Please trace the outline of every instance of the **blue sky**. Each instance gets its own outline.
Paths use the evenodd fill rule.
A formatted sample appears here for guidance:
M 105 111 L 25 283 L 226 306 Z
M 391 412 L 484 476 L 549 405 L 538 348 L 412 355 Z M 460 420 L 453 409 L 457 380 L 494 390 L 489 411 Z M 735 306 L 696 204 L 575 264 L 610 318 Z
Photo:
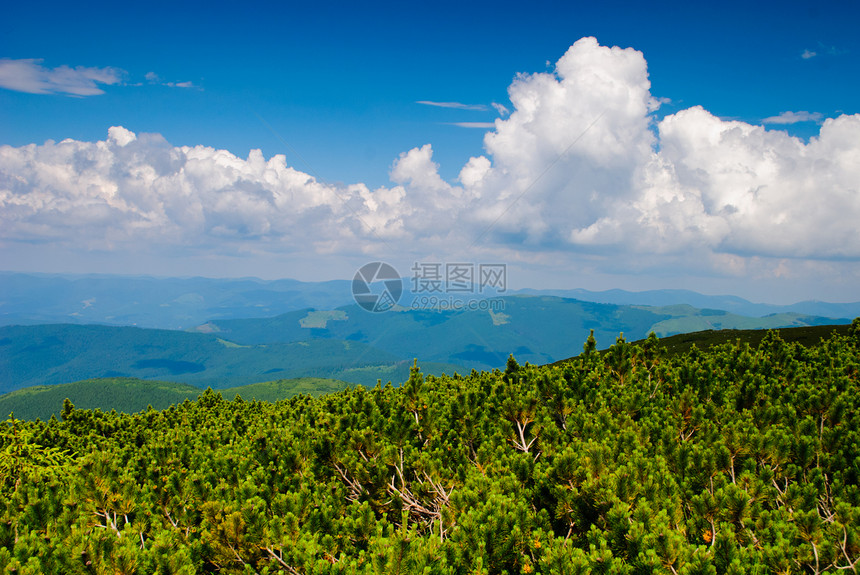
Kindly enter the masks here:
M 647 113 L 647 129 L 657 135 L 660 120 L 698 106 L 712 118 L 797 135 L 804 143 L 817 136 L 825 121 L 860 113 L 860 47 L 856 30 L 860 9 L 857 2 L 803 3 L 723 3 L 712 7 L 686 3 L 538 3 L 504 2 L 411 4 L 405 3 L 110 4 L 6 3 L 0 32 L 0 143 L 10 155 L 28 145 L 69 139 L 81 144 L 108 141 L 108 129 L 117 125 L 137 135 L 138 155 L 195 146 L 227 151 L 243 161 L 256 148 L 266 161 L 282 153 L 286 165 L 331 188 L 334 203 L 363 199 L 370 208 L 348 208 L 367 228 L 350 239 L 328 236 L 311 216 L 292 222 L 318 240 L 311 245 L 252 214 L 238 223 L 210 217 L 210 213 L 247 213 L 230 207 L 230 191 L 254 186 L 246 175 L 202 200 L 200 234 L 175 234 L 176 220 L 168 209 L 146 211 L 151 198 L 134 205 L 135 221 L 163 241 L 110 229 L 89 209 L 69 210 L 58 227 L 58 196 L 81 198 L 82 189 L 48 190 L 36 169 L 23 173 L 17 160 L 0 166 L 8 197 L 48 193 L 53 204 L 29 199 L 30 213 L 9 201 L 1 207 L 11 223 L 0 239 L 5 268 L 17 269 L 167 274 L 289 276 L 304 279 L 347 277 L 364 258 L 392 259 L 404 268 L 417 259 L 504 259 L 518 270 L 520 287 L 628 288 L 687 287 L 706 292 L 736 293 L 755 299 L 857 299 L 859 247 L 836 230 L 825 240 L 850 243 L 845 249 L 809 248 L 750 237 L 751 223 L 716 222 L 702 237 L 658 232 L 677 248 L 657 247 L 646 255 L 628 248 L 648 235 L 618 236 L 604 230 L 597 242 L 598 222 L 625 222 L 617 208 L 594 209 L 573 230 L 559 227 L 547 205 L 614 193 L 605 182 L 639 176 L 623 170 L 588 175 L 587 187 L 556 197 L 565 170 L 581 165 L 563 156 L 566 144 L 536 155 L 518 184 L 477 182 L 465 192 L 442 189 L 426 170 L 434 167 L 442 182 L 457 186 L 471 157 L 486 157 L 497 173 L 514 173 L 500 137 L 493 148 L 484 139 L 494 121 L 522 121 L 525 133 L 544 138 L 540 125 L 517 115 L 508 93 L 519 73 L 535 80 L 526 88 L 545 98 L 535 75 L 554 74 L 561 57 L 581 38 L 594 37 L 600 47 L 632 48 L 640 53 L 650 84 L 646 96 L 662 103 Z M 473 229 L 461 237 L 441 232 L 446 220 L 428 216 L 437 229 L 415 233 L 408 217 L 432 208 L 475 212 L 475 200 L 491 198 L 499 207 L 495 213 L 451 223 L 452 229 Z M 687 149 L 671 170 L 684 189 L 704 197 L 705 211 L 724 194 L 712 186 L 685 180 L 682 168 L 696 155 Z M 402 188 L 408 209 L 390 213 L 374 228 L 374 193 L 396 193 Z M 835 176 L 847 203 L 832 217 L 855 217 L 857 186 L 851 187 L 851 165 Z M 787 151 L 793 144 L 772 139 L 763 144 L 763 157 L 786 153 L 783 166 L 810 155 L 809 151 Z M 689 113 L 677 141 L 687 143 L 708 118 Z M 306 209 L 343 225 L 342 209 L 310 203 Z M 851 156 L 851 125 L 830 140 Z M 814 236 L 822 221 L 797 221 L 797 234 Z M 691 240 L 697 255 L 687 256 L 676 246 Z M 645 146 L 658 153 L 666 143 L 659 136 Z M 816 196 L 815 188 L 804 188 L 791 198 Z M 208 207 L 215 197 L 225 201 L 223 212 Z M 576 110 L 577 100 L 573 98 L 555 111 Z M 147 165 L 160 174 L 168 169 L 152 159 Z M 612 108 L 599 122 L 615 126 Z M 789 208 L 776 223 L 793 224 Z M 362 183 L 372 194 L 346 189 Z M 77 74 L 84 84 L 62 84 Z M 548 163 L 558 173 L 540 177 Z M 705 266 L 699 248 L 714 258 Z M 725 200 L 730 212 L 744 207 Z M 131 209 L 108 202 L 110 211 Z M 42 75 L 28 84 L 26 73 Z
M 664 112 L 699 104 L 717 115 L 755 122 L 785 111 L 805 110 L 829 116 L 860 111 L 860 47 L 856 27 L 860 13 L 857 2 L 813 3 L 722 3 L 710 7 L 694 3 L 538 3 L 527 8 L 520 2 L 438 3 L 422 8 L 403 3 L 340 3 L 276 2 L 253 5 L 160 3 L 94 4 L 85 9 L 73 3 L 16 3 L 6 5 L 0 49 L 5 58 L 42 58 L 46 67 L 68 66 L 115 67 L 127 71 L 124 82 L 144 85 L 106 87 L 103 97 L 81 99 L 0 92 L 0 143 L 16 145 L 68 138 L 92 141 L 104 138 L 108 126 L 121 125 L 135 132 L 158 132 L 174 145 L 204 144 L 245 156 L 250 148 L 261 148 L 266 156 L 285 152 L 291 165 L 312 169 L 326 180 L 386 185 L 388 168 L 400 152 L 431 142 L 443 174 L 452 178 L 469 156 L 481 153 L 483 130 L 453 127 L 454 122 L 492 122 L 497 116 L 490 103 L 507 101 L 506 90 L 515 74 L 545 71 L 581 36 L 595 36 L 602 45 L 632 47 L 646 54 L 654 95 L 673 100 Z M 415 104 L 421 100 L 486 105 L 485 112 L 434 108 Z M 146 73 L 155 73 L 165 82 L 192 82 L 199 90 L 148 84 Z M 815 126 L 799 125 L 787 128 L 808 137 Z M 291 153 L 273 132 L 290 144 L 306 163 Z M 804 51 L 817 52 L 814 58 L 803 60 Z

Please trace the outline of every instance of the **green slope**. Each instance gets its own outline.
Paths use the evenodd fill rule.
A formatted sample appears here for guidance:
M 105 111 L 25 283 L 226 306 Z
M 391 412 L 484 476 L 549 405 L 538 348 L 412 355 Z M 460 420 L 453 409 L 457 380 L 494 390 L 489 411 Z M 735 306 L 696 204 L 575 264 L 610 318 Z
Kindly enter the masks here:
M 807 348 L 815 346 L 835 334 L 843 336 L 849 335 L 851 324 L 838 324 L 780 328 L 775 330 L 765 329 L 750 330 L 728 329 L 716 330 L 710 329 L 696 332 L 673 335 L 659 339 L 659 346 L 666 352 L 667 356 L 679 356 L 689 351 L 694 345 L 700 350 L 706 350 L 714 346 L 729 343 L 746 343 L 754 347 L 758 346 L 770 331 L 777 331 L 781 339 L 789 343 L 797 343 Z M 556 361 L 551 365 L 560 365 L 578 358 L 578 354 L 566 359 Z M 635 344 L 644 343 L 643 339 L 631 342 Z
M 185 384 L 161 381 L 151 381 L 134 378 L 101 378 L 56 385 L 29 387 L 0 396 L 0 413 L 4 417 L 14 412 L 16 418 L 28 420 L 40 419 L 47 420 L 53 415 L 58 417 L 66 397 L 79 409 L 100 409 L 104 411 L 115 410 L 122 413 L 134 413 L 146 409 L 150 405 L 156 409 L 163 409 L 186 400 L 194 400 L 203 392 L 201 388 Z M 350 385 L 343 381 L 319 378 L 297 378 L 264 382 L 228 388 L 221 391 L 224 398 L 232 400 L 238 395 L 247 400 L 268 401 L 272 402 L 302 394 L 317 396 L 346 389 Z
M 653 324 L 649 330 L 654 332 L 660 337 L 670 335 L 710 330 L 722 330 L 726 329 L 741 330 L 756 330 L 824 325 L 836 323 L 829 318 L 825 318 L 795 313 L 780 313 L 759 317 L 748 317 L 712 309 L 698 309 L 688 305 L 671 305 L 673 306 L 650 307 L 645 308 L 670 317 Z M 843 321 L 847 324 L 851 321 L 847 319 Z
M 275 402 L 284 399 L 303 394 L 315 397 L 326 394 L 341 391 L 349 387 L 349 383 L 333 379 L 306 377 L 291 379 L 262 382 L 224 389 L 220 392 L 225 399 L 233 400 L 237 395 L 246 400 L 251 400 Z
M 146 409 L 149 404 L 159 410 L 188 399 L 194 400 L 203 390 L 191 385 L 161 381 L 148 381 L 132 378 L 105 378 L 87 380 L 57 385 L 28 387 L 0 396 L 0 414 L 5 416 L 13 412 L 18 419 L 49 419 L 52 414 L 58 417 L 64 400 L 68 397 L 77 408 L 90 409 L 114 410 L 125 413 L 131 413 Z
M 721 344 L 738 342 L 747 343 L 754 347 L 759 345 L 770 330 L 765 329 L 751 330 L 725 329 L 723 330 L 707 330 L 691 333 L 679 334 L 660 339 L 660 344 L 670 355 L 680 355 L 690 350 L 693 345 L 702 350 Z M 815 346 L 835 333 L 843 336 L 848 335 L 851 325 L 824 325 L 780 328 L 776 330 L 784 341 L 791 343 L 798 343 L 806 347 Z

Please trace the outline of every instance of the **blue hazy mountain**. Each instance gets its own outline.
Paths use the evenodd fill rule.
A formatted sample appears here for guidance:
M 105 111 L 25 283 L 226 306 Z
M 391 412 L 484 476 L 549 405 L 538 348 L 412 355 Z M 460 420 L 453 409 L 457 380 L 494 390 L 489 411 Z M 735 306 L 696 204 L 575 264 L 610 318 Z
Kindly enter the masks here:
M 778 313 L 759 318 L 744 316 L 714 309 L 700 309 L 684 304 L 665 306 L 622 305 L 589 302 L 554 296 L 517 295 L 487 300 L 476 309 L 428 310 L 402 308 L 382 313 L 370 313 L 356 305 L 342 307 L 335 310 L 300 310 L 270 318 L 258 318 L 213 320 L 194 329 L 199 332 L 214 334 L 244 345 L 255 345 L 332 339 L 359 342 L 402 358 L 419 358 L 423 360 L 464 366 L 469 369 L 490 369 L 504 365 L 509 354 L 513 353 L 519 361 L 537 364 L 548 363 L 578 354 L 592 329 L 600 347 L 609 347 L 622 332 L 628 340 L 644 338 L 652 331 L 661 336 L 712 329 L 760 329 L 850 323 L 850 318 L 830 318 L 793 313 Z
M 94 378 L 126 377 L 184 383 L 205 388 L 221 389 L 276 379 L 307 377 L 322 377 L 369 385 L 375 384 L 377 379 L 397 381 L 408 376 L 409 361 L 357 341 L 342 341 L 332 339 L 252 345 L 238 344 L 210 334 L 128 327 L 93 325 L 49 324 L 44 325 L 0 327 L 0 394 L 35 385 L 52 385 Z M 455 367 L 427 363 L 427 373 L 455 372 Z
M 352 281 L 303 282 L 289 279 L 267 281 L 254 278 L 226 279 L 199 278 L 162 278 L 142 276 L 0 273 L 0 326 L 55 323 L 122 325 L 166 329 L 188 329 L 210 320 L 271 317 L 303 309 L 329 310 L 354 303 L 351 291 Z M 548 295 L 588 302 L 622 305 L 666 306 L 684 304 L 701 309 L 717 309 L 744 316 L 761 317 L 773 314 L 788 313 L 837 318 L 860 317 L 860 302 L 838 303 L 807 301 L 786 305 L 755 303 L 730 295 L 705 295 L 686 290 L 656 290 L 632 292 L 622 290 L 592 291 L 580 289 L 558 290 L 522 289 L 503 294 Z M 414 296 L 410 291 L 411 282 L 404 279 L 404 293 L 400 302 L 407 306 Z M 463 299 L 482 294 L 465 294 Z
M 523 289 L 515 293 L 538 295 L 549 295 L 576 299 L 598 303 L 609 303 L 623 305 L 667 306 L 683 304 L 702 309 L 716 309 L 751 317 L 762 317 L 773 314 L 786 313 L 794 313 L 837 318 L 856 317 L 860 316 L 860 302 L 846 303 L 833 303 L 809 300 L 787 305 L 778 305 L 763 303 L 754 303 L 739 297 L 730 295 L 705 295 L 689 290 L 669 289 L 634 292 L 617 289 L 602 291 L 592 291 L 581 289 L 557 290 Z
M 288 279 L 268 281 L 253 278 L 229 279 L 194 278 L 160 278 L 140 276 L 33 274 L 0 272 L 0 325 L 60 323 L 123 325 L 167 329 L 185 329 L 215 318 L 266 317 L 306 307 L 331 308 L 352 303 L 351 281 L 303 282 Z

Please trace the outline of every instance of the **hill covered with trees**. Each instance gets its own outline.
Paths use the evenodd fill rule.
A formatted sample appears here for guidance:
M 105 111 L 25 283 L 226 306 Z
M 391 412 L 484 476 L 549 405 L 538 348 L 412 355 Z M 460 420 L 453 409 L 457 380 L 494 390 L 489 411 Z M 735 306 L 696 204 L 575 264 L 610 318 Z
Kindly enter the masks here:
M 186 399 L 195 400 L 204 390 L 188 384 L 127 378 L 100 378 L 50 386 L 32 386 L 0 396 L 0 414 L 13 414 L 18 419 L 33 420 L 38 419 L 48 420 L 52 416 L 59 417 L 64 399 L 68 399 L 79 408 L 134 413 L 148 408 L 163 409 L 182 402 Z M 316 396 L 345 389 L 349 384 L 338 380 L 306 377 L 301 378 L 277 380 L 224 389 L 219 391 L 225 399 L 232 399 L 239 395 L 244 399 L 274 402 L 301 394 Z
M 7 421 L 0 440 L 0 567 L 14 573 L 547 573 L 702 574 L 857 572 L 860 546 L 860 318 L 845 335 L 834 334 L 811 348 L 785 341 L 773 331 L 756 346 L 739 342 L 668 354 L 655 336 L 635 345 L 620 339 L 603 355 L 590 337 L 580 356 L 563 364 L 539 367 L 509 361 L 506 369 L 453 377 L 423 376 L 416 365 L 403 386 L 358 387 L 313 399 L 305 395 L 274 403 L 226 399 L 213 391 L 165 410 L 123 415 L 63 407 L 61 421 L 35 422 Z

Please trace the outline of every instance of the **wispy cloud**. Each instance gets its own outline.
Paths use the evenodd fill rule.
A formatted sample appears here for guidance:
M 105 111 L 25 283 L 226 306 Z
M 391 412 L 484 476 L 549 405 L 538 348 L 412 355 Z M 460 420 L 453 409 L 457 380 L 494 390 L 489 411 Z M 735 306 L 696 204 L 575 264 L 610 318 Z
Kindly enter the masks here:
M 769 117 L 762 120 L 763 124 L 775 124 L 786 125 L 804 122 L 818 122 L 823 118 L 822 114 L 816 112 L 812 113 L 805 111 L 791 112 L 793 111 L 787 111 L 775 116 Z
M 510 113 L 509 109 L 505 106 L 499 103 L 493 102 L 492 104 L 493 108 L 497 111 L 500 116 L 505 117 L 509 115 Z
M 78 66 L 73 68 L 65 65 L 54 68 L 47 68 L 42 65 L 43 59 L 5 59 L 0 59 L 0 87 L 15 91 L 34 94 L 63 94 L 82 97 L 103 94 L 104 90 L 98 85 L 112 85 L 120 83 L 125 74 L 124 70 L 112 67 L 99 68 Z
M 479 111 L 485 111 L 489 108 L 485 105 L 474 105 L 457 102 L 439 102 L 423 100 L 421 101 L 417 101 L 416 103 L 424 105 L 446 108 Z
M 490 129 L 495 127 L 495 123 L 491 122 L 455 122 L 451 123 L 447 123 L 450 125 L 466 128 Z
M 165 82 L 159 75 L 154 72 L 149 72 L 145 75 L 145 79 L 151 84 L 160 85 L 169 87 L 186 88 L 200 88 L 191 81 L 177 82 Z
M 800 56 L 803 60 L 809 60 L 816 57 L 829 57 L 840 56 L 848 53 L 848 50 L 832 45 L 826 44 L 820 41 L 815 49 L 804 49 Z

